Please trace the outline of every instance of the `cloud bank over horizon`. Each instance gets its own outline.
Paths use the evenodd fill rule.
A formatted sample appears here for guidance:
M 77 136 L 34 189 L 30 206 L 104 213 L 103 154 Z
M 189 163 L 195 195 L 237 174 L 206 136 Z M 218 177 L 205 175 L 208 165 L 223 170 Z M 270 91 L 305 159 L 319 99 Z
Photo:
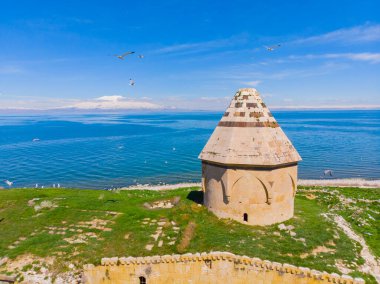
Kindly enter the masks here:
M 224 111 L 228 106 L 233 97 L 233 93 L 230 97 L 226 96 L 225 97 L 211 96 L 196 98 L 198 99 L 188 100 L 180 96 L 173 96 L 168 98 L 166 105 L 152 102 L 150 98 L 143 98 L 139 100 L 126 97 L 119 95 L 102 96 L 94 99 L 79 100 L 61 99 L 40 101 L 24 100 L 19 100 L 15 103 L 14 101 L 4 105 L 0 105 L 0 114 L 3 112 L 8 113 L 14 111 L 21 113 L 24 111 L 61 111 L 65 112 L 78 111 L 96 112 L 109 111 L 163 111 L 167 110 L 174 111 Z M 337 101 L 331 104 L 321 104 L 317 105 L 307 104 L 297 104 L 292 98 L 282 98 L 279 104 L 272 104 L 267 106 L 273 110 L 341 110 L 360 109 L 364 110 L 369 109 L 380 110 L 380 104 L 359 104 L 353 105 L 347 104 Z M 272 94 L 261 94 L 264 101 L 273 96 Z
M 66 99 L 46 101 L 42 104 L 37 101 L 23 100 L 19 100 L 15 103 L 16 102 L 8 102 L 8 104 L 2 105 L 0 106 L 0 110 L 62 110 L 76 110 L 74 109 L 81 110 L 157 110 L 165 108 L 158 104 L 153 103 L 146 100 L 141 100 L 133 99 L 118 95 L 114 95 L 110 96 L 104 96 L 92 99 L 84 100 L 64 100 Z
M 90 109 L 110 110 L 125 109 L 144 109 L 153 110 L 162 109 L 163 106 L 154 103 L 141 100 L 134 100 L 118 95 L 114 95 L 112 96 L 104 96 L 90 100 L 83 101 L 77 102 L 73 104 L 60 107 L 62 108 L 85 109 L 89 110 Z

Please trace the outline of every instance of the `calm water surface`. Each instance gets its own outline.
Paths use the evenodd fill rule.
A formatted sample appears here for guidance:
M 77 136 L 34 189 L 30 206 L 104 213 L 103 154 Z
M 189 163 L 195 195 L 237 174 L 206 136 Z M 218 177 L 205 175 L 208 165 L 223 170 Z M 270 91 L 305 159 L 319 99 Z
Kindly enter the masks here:
M 174 183 L 200 180 L 200 162 L 197 157 L 221 117 L 222 113 L 197 113 L 152 114 L 138 115 L 117 114 L 20 116 L 0 115 L 0 186 L 7 187 L 3 180 L 12 180 L 17 187 L 41 185 L 48 186 L 59 183 L 64 187 L 103 188 L 126 186 L 138 183 Z M 299 177 L 305 179 L 314 179 L 323 178 L 323 170 L 332 168 L 335 178 L 344 178 L 359 177 L 369 179 L 380 179 L 380 111 L 273 111 L 274 115 L 303 158 L 299 170 Z

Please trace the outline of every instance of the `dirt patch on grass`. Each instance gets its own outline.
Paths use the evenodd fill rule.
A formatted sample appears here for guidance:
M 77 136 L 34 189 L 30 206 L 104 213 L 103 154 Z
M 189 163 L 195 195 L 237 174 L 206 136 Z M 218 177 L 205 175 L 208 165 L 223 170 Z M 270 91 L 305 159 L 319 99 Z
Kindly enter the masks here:
M 185 229 L 183 233 L 182 238 L 178 246 L 177 247 L 178 252 L 182 253 L 183 252 L 184 252 L 189 245 L 191 241 L 191 240 L 194 236 L 195 233 L 196 223 L 192 221 L 190 222 L 189 222 Z
M 191 205 L 191 210 L 194 212 L 199 212 L 203 210 L 201 209 L 203 209 L 201 204 L 197 204 L 193 203 Z
M 311 255 L 315 256 L 321 253 L 333 253 L 337 250 L 330 248 L 329 248 L 325 246 L 319 246 L 315 248 L 309 253 L 304 253 L 300 255 L 300 258 L 303 259 Z
M 181 197 L 177 196 L 171 199 L 161 200 L 155 201 L 151 203 L 146 202 L 142 205 L 146 208 L 149 209 L 168 209 L 172 208 L 177 205 L 180 201 Z
M 316 195 L 315 195 L 311 193 L 310 193 L 306 195 L 306 198 L 310 200 L 313 200 L 317 198 Z

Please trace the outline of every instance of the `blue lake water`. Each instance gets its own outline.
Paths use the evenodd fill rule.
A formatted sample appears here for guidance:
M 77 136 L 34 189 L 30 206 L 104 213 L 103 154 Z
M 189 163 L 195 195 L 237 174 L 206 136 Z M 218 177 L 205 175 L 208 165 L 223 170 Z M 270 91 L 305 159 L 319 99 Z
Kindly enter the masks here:
M 0 115 L 0 186 L 7 187 L 3 180 L 14 181 L 14 187 L 32 187 L 37 183 L 46 187 L 58 183 L 64 187 L 97 188 L 107 188 L 149 183 L 152 184 L 200 181 L 200 162 L 197 157 L 221 117 L 222 113 L 195 112 L 191 113 L 145 114 L 44 115 L 16 116 Z M 299 179 L 314 179 L 323 178 L 323 169 L 333 169 L 334 178 L 348 178 L 357 177 L 369 179 L 380 179 L 380 111 L 273 111 L 274 115 L 303 158 L 299 168 Z M 39 141 L 32 141 L 38 137 Z

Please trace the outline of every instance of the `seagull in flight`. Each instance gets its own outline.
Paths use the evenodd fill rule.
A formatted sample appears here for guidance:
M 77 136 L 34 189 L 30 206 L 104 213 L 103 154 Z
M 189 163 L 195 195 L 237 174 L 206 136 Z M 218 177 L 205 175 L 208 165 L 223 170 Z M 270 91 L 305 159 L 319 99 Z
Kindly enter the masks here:
M 282 46 L 279 44 L 271 46 L 264 46 L 267 50 L 268 51 L 273 51 L 278 48 Z
M 10 187 L 13 185 L 13 182 L 12 182 L 8 180 L 3 181 Z
M 129 51 L 125 53 L 120 55 L 115 54 L 114 56 L 115 56 L 120 59 L 123 60 L 124 60 L 126 56 L 136 53 L 133 51 Z
M 135 84 L 135 81 L 131 79 L 130 80 L 129 85 L 132 86 L 136 85 Z
M 144 58 L 144 55 L 140 54 L 137 56 L 141 59 Z

